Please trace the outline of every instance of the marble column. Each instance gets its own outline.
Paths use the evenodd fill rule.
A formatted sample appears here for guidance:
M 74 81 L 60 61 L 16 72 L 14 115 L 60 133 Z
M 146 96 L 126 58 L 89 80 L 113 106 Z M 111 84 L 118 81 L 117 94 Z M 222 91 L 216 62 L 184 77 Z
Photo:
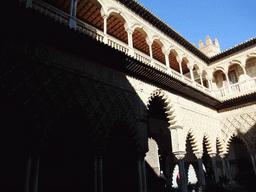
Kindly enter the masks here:
M 172 174 L 170 172 L 170 156 L 168 155 L 166 155 L 166 159 L 165 164 L 166 170 L 165 171 L 166 173 L 165 178 L 166 176 L 166 181 L 167 189 L 171 189 L 172 183 Z
M 226 175 L 227 179 L 231 180 L 230 173 L 228 169 L 227 161 L 227 157 L 224 156 L 226 155 L 219 155 L 221 156 L 223 168 L 223 173 L 225 177 Z
M 169 56 L 169 54 L 165 52 L 164 55 L 165 53 L 165 58 L 166 66 L 169 67 L 170 67 Z
M 70 10 L 70 14 L 69 23 L 70 28 L 74 28 L 76 31 L 76 14 L 77 4 L 77 0 L 71 0 Z
M 203 83 L 202 74 L 199 74 L 200 78 L 201 85 L 204 86 Z
M 148 43 L 149 47 L 150 57 L 153 59 L 152 44 L 152 42 L 150 42 Z
M 146 173 L 145 158 L 144 159 L 145 155 L 144 153 L 141 157 L 141 161 L 142 175 L 142 181 L 143 191 L 146 192 L 147 192 L 147 186 Z
M 139 154 L 137 161 L 138 167 L 138 176 L 139 188 L 139 192 L 143 192 L 143 186 L 142 177 L 142 173 L 141 160 L 140 161 L 141 158 Z
M 129 55 L 134 56 L 133 43 L 133 38 L 132 40 L 133 36 L 132 38 L 133 31 L 129 29 L 127 29 L 128 40 L 129 52 L 128 51 Z
M 32 0 L 27 0 L 26 3 L 26 8 L 30 7 L 31 9 L 32 7 Z
M 227 86 L 229 91 L 229 93 L 231 93 L 231 89 L 230 84 L 231 86 L 230 81 L 228 76 L 228 72 L 226 73 L 225 74 L 227 82 Z
M 230 180 L 232 180 L 232 176 L 230 164 L 229 159 L 228 157 L 224 158 L 226 159 L 227 170 Z
M 194 76 L 193 71 L 194 66 L 190 66 L 188 67 L 190 71 L 191 80 L 195 81 L 194 80 Z
M 212 79 L 206 79 L 208 80 L 209 88 L 212 92 L 213 89 L 212 82 Z
M 179 170 L 179 171 L 181 183 L 181 192 L 188 192 L 187 187 L 187 182 L 186 173 L 185 166 L 184 162 L 185 152 L 180 152 L 182 153 L 176 153 L 175 156 L 178 160 Z
M 250 155 L 251 155 L 252 162 L 255 174 L 256 174 L 256 154 L 251 153 Z
M 179 63 L 180 74 L 183 75 L 182 62 L 182 61 L 177 62 Z
M 214 172 L 215 182 L 218 183 L 219 181 L 219 175 L 216 162 L 216 155 L 217 154 L 213 153 L 208 154 L 210 155 L 213 167 Z
M 206 184 L 205 180 L 205 176 L 203 168 L 202 158 L 203 154 L 202 152 L 197 152 L 199 153 L 195 153 L 196 158 L 197 156 L 198 167 L 199 179 L 198 177 L 199 185 L 201 186 L 205 186 Z
M 94 156 L 94 192 L 97 192 L 98 180 L 97 182 L 98 178 L 98 158 L 96 154 Z
M 78 0 L 75 0 L 74 4 L 74 8 L 73 17 L 76 18 L 77 6 L 77 4 Z
M 104 15 L 103 17 L 104 23 L 104 33 L 103 42 L 106 44 L 108 44 L 107 30 L 107 22 L 108 16 Z
M 37 192 L 38 190 L 38 186 L 39 172 L 40 161 L 40 157 L 38 153 L 35 158 L 35 162 L 34 167 L 35 168 L 33 181 L 33 185 L 32 189 L 33 187 L 33 192 Z
M 30 184 L 31 170 L 32 157 L 31 154 L 28 158 L 27 162 L 26 173 L 25 188 L 25 192 L 29 192 Z
M 97 191 L 102 192 L 103 192 L 103 159 L 101 153 L 98 157 L 98 182 L 99 186 L 98 184 L 99 190 Z
M 70 17 L 73 17 L 73 10 L 74 0 L 71 0 L 70 11 Z

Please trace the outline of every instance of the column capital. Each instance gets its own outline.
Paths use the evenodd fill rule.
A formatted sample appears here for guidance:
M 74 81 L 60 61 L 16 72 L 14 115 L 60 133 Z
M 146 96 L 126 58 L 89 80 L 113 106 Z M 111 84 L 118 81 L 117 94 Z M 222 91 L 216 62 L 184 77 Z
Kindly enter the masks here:
M 183 129 L 185 127 L 181 125 L 171 125 L 167 128 L 170 130 L 177 129 Z
M 154 43 L 150 41 L 151 42 L 147 42 L 148 45 L 150 46 Z
M 168 56 L 169 56 L 169 52 L 166 50 L 162 52 L 164 53 L 164 54 Z
M 203 155 L 203 152 L 196 152 L 194 153 L 197 159 L 201 159 Z
M 104 18 L 102 19 L 106 19 L 110 16 L 106 15 L 101 16 Z
M 127 30 L 126 28 L 126 32 L 130 34 L 133 34 L 134 31 L 132 29 L 128 28 Z
M 209 155 L 211 158 L 215 158 L 217 154 L 215 153 L 209 153 Z
M 195 65 L 188 65 L 189 70 L 193 70 L 194 66 Z
M 174 152 L 175 157 L 179 160 L 180 160 L 184 159 L 186 152 L 185 151 L 182 151 L 178 152 Z
M 223 159 L 226 157 L 226 154 L 221 153 L 221 154 L 218 155 Z

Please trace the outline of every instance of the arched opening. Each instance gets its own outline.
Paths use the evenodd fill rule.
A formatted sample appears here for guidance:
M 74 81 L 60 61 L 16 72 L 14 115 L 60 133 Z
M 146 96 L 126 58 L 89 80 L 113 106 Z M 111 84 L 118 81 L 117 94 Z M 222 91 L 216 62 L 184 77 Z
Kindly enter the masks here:
M 230 83 L 231 84 L 235 84 L 243 80 L 245 80 L 245 79 L 243 75 L 244 73 L 242 67 L 238 64 L 234 64 L 230 66 L 229 65 L 228 75 Z
M 249 58 L 246 62 L 246 67 L 245 65 L 247 75 L 252 78 L 256 77 L 256 71 L 255 73 L 256 69 L 256 57 L 251 57 L 253 58 Z
M 179 172 L 179 168 L 178 164 L 176 164 L 173 170 L 172 179 L 172 187 L 174 188 L 178 188 L 178 181 L 179 177 L 178 179 L 179 175 L 178 177 Z
M 190 185 L 194 185 L 198 182 L 197 175 L 195 169 L 195 164 L 194 166 L 191 164 L 189 164 L 188 169 L 187 176 L 188 174 L 188 184 Z
M 166 107 L 163 101 L 160 97 L 156 96 L 151 100 L 149 104 L 148 115 L 149 125 L 148 136 L 149 138 L 153 138 L 157 143 L 159 149 L 158 151 L 160 167 L 159 168 L 160 176 L 159 178 L 160 180 L 164 178 L 165 181 L 160 183 L 158 187 L 158 192 L 160 189 L 162 190 L 166 188 L 170 188 L 172 184 L 172 173 L 171 173 L 173 169 L 175 164 L 174 161 L 175 157 L 172 153 L 171 139 L 170 130 L 168 129 L 169 125 L 167 115 L 165 112 L 167 111 L 163 108 Z M 152 183 L 153 181 L 148 180 L 148 184 Z M 150 176 L 148 176 L 148 178 L 153 178 Z M 159 181 L 154 181 L 157 182 Z
M 127 44 L 128 44 L 128 35 L 125 29 L 124 24 L 125 20 L 123 19 L 121 15 L 113 12 L 113 13 L 110 14 L 107 20 L 107 33 L 112 36 Z
M 191 184 L 196 184 L 196 183 L 198 180 L 197 175 L 198 177 L 198 166 L 197 159 L 194 153 L 194 152 L 196 149 L 194 148 L 193 150 L 191 143 L 193 140 L 191 133 L 190 132 L 187 136 L 186 141 L 186 154 L 184 159 L 187 175 L 187 182 Z
M 103 152 L 103 181 L 104 191 L 123 191 L 124 189 L 127 191 L 139 191 L 138 162 L 138 157 L 136 141 L 132 138 L 134 137 L 131 130 L 129 128 L 125 123 L 121 121 L 117 121 L 112 127 L 108 135 L 107 143 L 106 144 L 106 148 Z
M 49 127 L 51 131 L 51 140 L 49 144 L 45 147 L 40 159 L 40 165 L 39 184 L 38 189 L 39 191 L 68 190 L 87 190 L 85 189 L 93 190 L 94 177 L 93 176 L 94 147 L 91 139 L 86 128 L 87 127 L 82 118 L 78 118 L 78 114 L 73 114 L 68 112 L 64 112 L 63 115 L 56 119 Z
M 182 68 L 183 74 L 187 77 L 191 79 L 190 70 L 189 70 L 187 65 L 188 65 L 189 62 L 187 58 L 183 58 L 182 61 L 181 66 L 182 64 Z
M 165 63 L 165 56 L 162 50 L 161 43 L 159 40 L 154 40 L 153 45 L 152 43 L 152 48 L 153 58 L 159 61 L 163 64 L 165 65 L 166 61 Z
M 133 47 L 138 50 L 144 53 L 149 56 L 150 56 L 149 49 L 149 47 L 146 41 L 147 34 L 142 29 L 138 28 L 136 28 L 133 33 Z
M 76 17 L 81 20 L 85 22 L 102 31 L 103 31 L 104 23 L 104 21 L 101 15 L 100 8 L 101 7 L 100 4 L 97 5 L 93 2 L 89 0 L 78 0 L 77 3 L 77 8 Z M 69 15 L 70 13 L 71 0 L 64 1 L 54 0 L 43 0 L 47 3 L 59 9 L 60 9 Z
M 101 14 L 100 9 L 98 6 L 91 1 L 89 0 L 79 0 L 77 3 L 77 18 L 99 29 L 103 31 L 104 25 L 104 21 Z
M 213 88 L 214 90 L 219 89 L 225 87 L 227 87 L 228 83 L 227 78 L 226 80 L 226 76 L 222 70 L 218 70 L 214 72 L 213 77 L 214 77 L 213 80 Z
M 172 49 L 169 54 L 169 64 L 170 68 L 171 68 L 176 71 L 180 73 L 181 73 L 180 70 L 179 64 L 177 60 L 177 57 L 178 55 L 176 51 Z
M 249 172 L 253 172 L 253 167 L 250 155 L 244 143 L 241 139 L 237 137 L 233 137 L 230 144 L 229 151 L 229 159 L 231 172 L 231 176 L 233 179 L 238 176 L 241 175 L 245 174 Z

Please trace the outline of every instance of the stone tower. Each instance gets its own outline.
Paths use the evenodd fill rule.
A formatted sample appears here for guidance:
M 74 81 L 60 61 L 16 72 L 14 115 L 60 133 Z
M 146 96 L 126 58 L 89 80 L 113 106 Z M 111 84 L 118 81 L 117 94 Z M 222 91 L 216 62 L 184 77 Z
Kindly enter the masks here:
M 216 37 L 214 41 L 213 42 L 213 44 L 211 39 L 208 35 L 205 40 L 206 44 L 205 47 L 203 41 L 199 40 L 199 49 L 205 54 L 209 57 L 211 57 L 221 52 L 220 49 L 219 43 Z

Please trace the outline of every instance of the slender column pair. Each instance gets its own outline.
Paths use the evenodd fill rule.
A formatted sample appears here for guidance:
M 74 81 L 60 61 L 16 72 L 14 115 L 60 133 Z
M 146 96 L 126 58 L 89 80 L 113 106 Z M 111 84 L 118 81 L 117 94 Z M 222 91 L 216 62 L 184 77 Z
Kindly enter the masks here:
M 29 155 L 28 159 L 27 160 L 26 178 L 25 185 L 25 192 L 37 192 L 38 190 L 38 186 L 39 172 L 40 160 L 40 156 L 39 154 L 35 154 L 33 155 Z
M 217 167 L 216 158 L 216 153 L 211 153 L 208 155 L 210 155 L 213 167 L 214 172 L 215 182 L 218 183 L 219 181 L 219 175 Z
M 228 178 L 226 179 L 232 180 L 231 175 L 231 173 L 229 161 L 228 157 L 225 157 L 225 155 L 220 155 L 222 159 L 223 170 L 223 174 Z
M 197 152 L 199 153 L 195 153 L 195 155 L 197 158 L 198 163 L 199 177 L 198 176 L 199 184 L 200 186 L 204 186 L 206 185 L 204 172 L 203 168 L 202 157 L 203 153 L 201 152 Z
M 185 166 L 184 162 L 185 152 L 179 152 L 181 153 L 176 153 L 175 156 L 178 160 L 179 171 L 181 183 L 181 192 L 188 192 L 187 185 L 187 180 Z

